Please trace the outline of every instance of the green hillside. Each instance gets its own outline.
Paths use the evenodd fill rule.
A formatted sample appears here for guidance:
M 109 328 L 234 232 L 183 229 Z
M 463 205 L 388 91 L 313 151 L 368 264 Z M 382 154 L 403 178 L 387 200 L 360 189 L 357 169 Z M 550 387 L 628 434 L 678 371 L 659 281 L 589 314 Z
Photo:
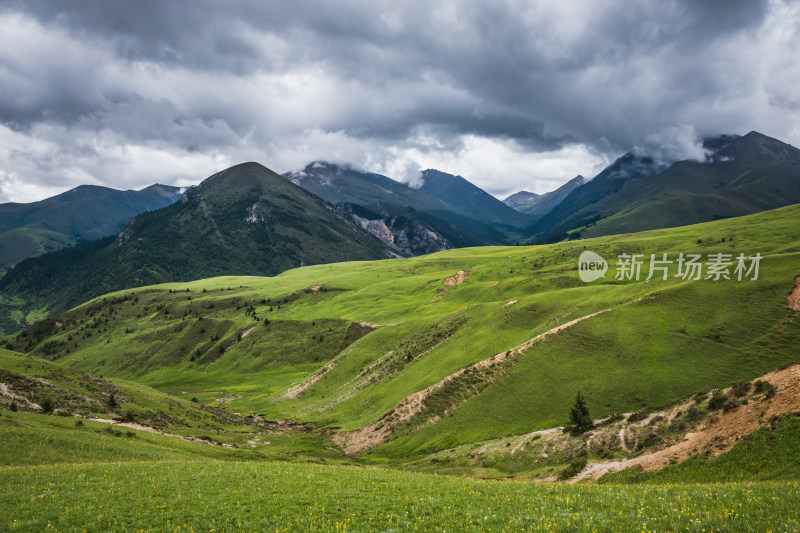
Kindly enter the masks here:
M 245 163 L 215 174 L 187 192 L 181 201 L 162 209 L 141 214 L 133 219 L 119 235 L 24 261 L 7 274 L 0 282 L 0 326 L 11 331 L 31 322 L 28 313 L 38 311 L 33 318 L 67 309 L 88 299 L 115 290 L 169 281 L 191 280 L 224 274 L 271 275 L 302 265 L 362 259 L 376 259 L 391 256 L 385 245 L 346 219 L 331 206 L 257 163 Z
M 796 358 L 799 316 L 786 305 L 798 274 L 800 205 L 756 215 L 680 228 L 536 247 L 498 247 L 452 250 L 418 258 L 320 265 L 291 270 L 273 278 L 229 277 L 135 289 L 111 294 L 46 320 L 6 340 L 8 346 L 83 371 L 135 381 L 172 394 L 187 393 L 198 397 L 201 403 L 329 428 L 341 446 L 373 461 L 408 461 L 456 446 L 562 425 L 577 391 L 583 391 L 594 417 L 655 408 L 699 391 L 754 378 Z M 718 253 L 762 255 L 758 280 L 683 280 L 674 276 L 678 266 L 672 263 L 669 280 L 614 280 L 619 253 L 660 254 Z M 609 259 L 606 278 L 586 285 L 577 278 L 577 258 L 586 247 Z M 584 319 L 529 346 L 530 339 L 577 319 Z M 496 354 L 504 354 L 493 362 L 461 371 Z M 405 398 L 433 386 L 410 403 Z
M 709 158 L 705 161 L 679 161 L 667 166 L 646 157 L 639 157 L 632 152 L 624 155 L 589 182 L 573 191 L 551 211 L 536 222 L 532 239 L 539 242 L 549 242 L 566 238 L 583 238 L 677 226 L 751 214 L 800 202 L 800 149 L 754 131 L 743 136 L 724 136 L 706 141 Z
M 26 204 L 10 203 L 0 204 L 0 270 L 4 271 L 24 259 L 73 245 L 79 242 L 99 239 L 119 232 L 129 219 L 142 212 L 168 206 L 179 199 L 181 188 L 162 185 L 153 185 L 139 191 L 121 191 L 105 187 L 84 185 L 45 200 Z
M 689 530 L 776 531 L 797 529 L 797 390 L 796 347 L 800 339 L 799 205 L 760 214 L 674 229 L 552 245 L 452 250 L 417 258 L 319 265 L 290 270 L 274 277 L 226 277 L 129 289 L 102 296 L 6 337 L 0 356 L 0 460 L 5 528 L 12 530 L 68 529 L 367 530 Z M 688 280 L 674 277 L 678 265 L 671 264 L 668 279 L 614 280 L 620 254 L 761 254 L 758 279 Z M 566 479 L 602 461 L 636 461 L 686 438 L 727 428 L 729 421 L 752 411 L 763 427 L 750 433 L 732 434 L 730 451 L 715 439 L 707 441 L 720 457 L 697 456 L 656 473 L 625 470 L 594 483 L 567 485 L 529 481 Z M 598 427 L 578 437 L 560 432 L 578 390 L 583 393 Z M 578 279 L 578 255 L 588 249 L 609 259 L 607 276 L 588 284 Z

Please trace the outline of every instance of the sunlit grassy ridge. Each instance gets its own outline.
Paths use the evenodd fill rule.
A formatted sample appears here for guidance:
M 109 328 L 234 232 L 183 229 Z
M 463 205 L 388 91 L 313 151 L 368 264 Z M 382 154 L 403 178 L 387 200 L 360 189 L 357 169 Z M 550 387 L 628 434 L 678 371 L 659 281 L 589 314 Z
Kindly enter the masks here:
M 458 402 L 431 404 L 372 453 L 376 460 L 406 460 L 458 445 L 527 432 L 563 423 L 576 392 L 583 391 L 594 416 L 658 406 L 704 389 L 758 376 L 796 357 L 795 347 L 800 340 L 797 315 L 786 307 L 786 296 L 800 272 L 800 207 L 794 206 L 757 215 L 687 227 L 544 246 L 459 249 L 410 259 L 330 264 L 291 270 L 273 278 L 229 277 L 156 286 L 111 294 L 43 322 L 10 339 L 9 347 L 51 359 L 70 368 L 134 381 L 174 394 L 195 394 L 203 404 L 225 405 L 228 410 L 308 423 L 335 430 L 356 430 L 374 422 L 407 397 L 474 363 L 510 349 L 561 324 L 599 311 L 608 310 L 544 340 L 507 363 L 482 384 L 454 382 L 452 396 Z M 758 280 L 685 281 L 674 276 L 678 266 L 672 263 L 669 280 L 645 280 L 649 255 L 667 253 L 674 262 L 679 253 L 763 255 Z M 606 279 L 586 285 L 577 278 L 577 258 L 587 248 L 610 260 Z M 614 280 L 618 254 L 645 253 L 645 268 L 640 280 Z M 315 374 L 319 378 L 294 396 L 286 393 Z M 443 280 L 463 270 L 464 282 L 448 285 Z

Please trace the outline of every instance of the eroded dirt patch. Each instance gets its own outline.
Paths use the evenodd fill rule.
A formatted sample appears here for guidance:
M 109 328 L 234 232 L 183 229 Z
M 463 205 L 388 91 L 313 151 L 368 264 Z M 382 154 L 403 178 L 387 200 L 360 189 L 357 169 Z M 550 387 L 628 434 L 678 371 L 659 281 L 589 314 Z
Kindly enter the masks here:
M 787 296 L 787 304 L 789 308 L 796 312 L 800 312 L 800 276 L 795 277 L 795 285 L 793 289 Z
M 448 277 L 443 280 L 444 285 L 449 286 L 454 286 L 462 283 L 470 277 L 467 272 L 461 269 L 453 276 Z
M 664 447 L 653 452 L 627 459 L 590 463 L 583 471 L 569 482 L 573 483 L 585 479 L 597 479 L 607 473 L 619 471 L 636 465 L 642 470 L 658 470 L 670 464 L 679 463 L 691 457 L 706 453 L 711 457 L 716 457 L 730 450 L 739 439 L 756 430 L 774 416 L 800 411 L 800 365 L 794 364 L 787 368 L 764 375 L 760 380 L 768 381 L 777 387 L 775 395 L 760 402 L 739 406 L 734 409 L 720 412 L 720 414 L 709 419 L 708 423 L 697 431 L 686 434 L 684 440 L 673 445 Z

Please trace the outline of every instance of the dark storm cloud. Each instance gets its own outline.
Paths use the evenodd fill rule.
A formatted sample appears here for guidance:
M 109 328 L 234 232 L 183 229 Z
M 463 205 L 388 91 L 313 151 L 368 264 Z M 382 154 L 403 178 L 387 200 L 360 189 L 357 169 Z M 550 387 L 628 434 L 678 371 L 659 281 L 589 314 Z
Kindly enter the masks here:
M 0 122 L 8 129 L 2 133 L 17 166 L 0 150 L 2 196 L 13 197 L 12 185 L 23 180 L 48 184 L 64 164 L 85 165 L 74 171 L 75 179 L 109 180 L 96 169 L 113 168 L 113 161 L 143 168 L 129 171 L 129 185 L 145 184 L 154 163 L 172 164 L 170 175 L 203 171 L 206 165 L 234 163 L 245 157 L 258 159 L 282 171 L 316 158 L 349 159 L 378 171 L 436 165 L 436 160 L 473 163 L 456 169 L 496 193 L 533 182 L 536 173 L 550 181 L 536 186 L 551 188 L 558 172 L 589 171 L 631 146 L 679 132 L 686 137 L 759 128 L 790 141 L 800 133 L 790 120 L 800 107 L 793 77 L 797 69 L 780 58 L 797 57 L 797 7 L 780 1 L 673 1 L 471 2 L 287 2 L 233 1 L 0 0 L 0 85 Z M 515 182 L 497 183 L 497 178 L 518 168 L 490 170 L 515 156 L 535 169 Z M 577 158 L 573 166 L 551 163 L 560 157 Z M 29 162 L 24 165 L 26 140 L 31 142 Z

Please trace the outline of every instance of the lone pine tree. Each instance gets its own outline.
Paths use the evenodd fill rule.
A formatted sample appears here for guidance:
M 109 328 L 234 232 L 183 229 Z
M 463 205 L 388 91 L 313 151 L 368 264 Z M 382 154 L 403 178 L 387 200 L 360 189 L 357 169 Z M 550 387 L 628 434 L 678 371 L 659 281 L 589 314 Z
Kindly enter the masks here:
M 568 428 L 571 435 L 576 436 L 581 434 L 593 428 L 593 420 L 590 415 L 588 408 L 581 393 L 578 391 L 574 406 L 571 408 Z

